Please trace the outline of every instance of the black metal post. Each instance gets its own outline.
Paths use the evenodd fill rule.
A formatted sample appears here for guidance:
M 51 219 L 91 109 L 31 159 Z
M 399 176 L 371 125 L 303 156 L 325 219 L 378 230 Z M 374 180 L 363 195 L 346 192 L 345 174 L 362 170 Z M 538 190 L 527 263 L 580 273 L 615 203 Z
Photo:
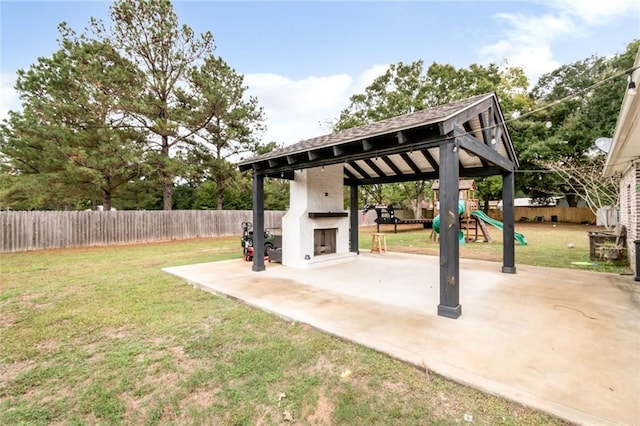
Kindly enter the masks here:
M 253 248 L 254 252 L 252 270 L 257 272 L 265 270 L 264 255 L 264 245 L 265 241 L 264 236 L 264 176 L 254 171 L 253 178 Z
M 507 174 L 503 175 L 503 257 L 503 262 L 502 273 L 516 274 L 515 259 L 514 224 L 515 220 L 514 199 L 514 177 L 515 173 L 512 172 Z
M 440 303 L 438 307 L 438 315 L 455 319 L 461 315 L 461 306 L 459 302 L 459 212 L 458 208 L 459 192 L 459 148 L 457 143 L 441 143 L 439 151 L 440 168 L 439 172 L 440 184 Z
M 359 254 L 359 243 L 358 239 L 359 233 L 359 218 L 358 195 L 358 186 L 353 184 L 350 188 L 350 210 L 349 214 L 350 220 L 350 252 L 353 252 Z

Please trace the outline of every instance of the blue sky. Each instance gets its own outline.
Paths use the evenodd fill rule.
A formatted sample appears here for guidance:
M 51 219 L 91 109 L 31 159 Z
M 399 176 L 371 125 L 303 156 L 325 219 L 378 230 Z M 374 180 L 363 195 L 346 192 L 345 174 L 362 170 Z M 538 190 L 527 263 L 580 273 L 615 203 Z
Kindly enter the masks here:
M 487 64 L 491 62 L 522 66 L 533 83 L 540 74 L 594 54 L 610 55 L 623 51 L 627 43 L 640 37 L 640 0 L 478 1 L 346 2 L 340 1 L 232 2 L 175 0 L 174 5 L 181 22 L 190 26 L 197 32 L 212 31 L 216 40 L 217 53 L 245 77 L 250 93 L 257 96 L 267 115 L 267 131 L 262 139 L 289 143 L 328 132 L 328 125 L 348 103 L 349 96 L 362 90 L 391 63 L 421 59 L 427 62 L 449 63 L 457 67 L 465 67 L 473 63 Z M 12 88 L 17 68 L 27 68 L 41 56 L 50 56 L 57 48 L 57 23 L 65 21 L 78 32 L 86 26 L 91 16 L 108 21 L 109 1 L 26 1 L 0 0 L 0 119 L 4 118 L 8 109 L 19 109 L 19 102 Z

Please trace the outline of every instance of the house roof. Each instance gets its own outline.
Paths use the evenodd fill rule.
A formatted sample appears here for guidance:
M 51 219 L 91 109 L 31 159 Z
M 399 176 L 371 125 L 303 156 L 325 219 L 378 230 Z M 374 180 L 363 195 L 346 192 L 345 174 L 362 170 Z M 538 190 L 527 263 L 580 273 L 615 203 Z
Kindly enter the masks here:
M 616 125 L 611 146 L 609 150 L 603 172 L 605 176 L 609 176 L 619 173 L 624 173 L 636 162 L 640 159 L 640 94 L 631 94 L 627 92 L 624 97 Z M 630 78 L 638 85 L 640 85 L 640 49 L 637 54 L 632 73 Z
M 442 147 L 454 145 L 459 148 L 460 176 L 482 176 L 499 174 L 517 168 L 518 164 L 513 144 L 508 133 L 497 97 L 492 92 L 424 110 L 313 138 L 240 162 L 239 167 L 241 171 L 249 170 L 265 176 L 292 179 L 294 170 L 342 163 L 344 167 L 345 184 L 365 184 L 435 179 L 439 177 L 439 151 Z

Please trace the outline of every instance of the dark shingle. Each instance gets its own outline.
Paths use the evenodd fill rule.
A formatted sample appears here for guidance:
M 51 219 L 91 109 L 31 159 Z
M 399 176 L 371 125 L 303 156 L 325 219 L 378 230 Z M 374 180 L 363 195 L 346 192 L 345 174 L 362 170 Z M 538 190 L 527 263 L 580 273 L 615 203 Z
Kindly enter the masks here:
M 244 160 L 238 164 L 242 165 L 251 164 L 256 162 L 321 148 L 327 147 L 353 141 L 368 138 L 430 124 L 436 124 L 445 120 L 455 114 L 493 95 L 494 94 L 484 94 L 451 103 L 407 114 L 349 129 L 304 140 L 299 142 L 250 159 Z

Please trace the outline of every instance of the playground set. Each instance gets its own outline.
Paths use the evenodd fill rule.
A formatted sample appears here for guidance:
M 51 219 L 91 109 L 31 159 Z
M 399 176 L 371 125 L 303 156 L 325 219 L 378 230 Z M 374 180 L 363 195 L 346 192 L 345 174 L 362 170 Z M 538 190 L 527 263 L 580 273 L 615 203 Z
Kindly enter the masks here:
M 478 241 L 480 231 L 485 242 L 493 241 L 488 229 L 487 224 L 503 230 L 503 223 L 490 217 L 479 209 L 478 200 L 475 196 L 475 180 L 459 180 L 459 196 L 458 209 L 460 224 L 459 240 L 462 245 L 468 241 Z M 425 229 L 432 228 L 431 237 L 434 241 L 438 240 L 440 229 L 440 216 L 437 208 L 438 204 L 439 180 L 435 180 L 432 186 L 433 193 L 434 219 L 401 219 L 396 216 L 393 205 L 380 205 L 368 204 L 363 207 L 362 214 L 374 209 L 378 215 L 375 221 L 377 226 L 377 233 L 380 233 L 380 224 L 394 224 L 394 233 L 397 233 L 397 225 L 422 224 Z M 514 239 L 521 245 L 527 245 L 526 239 L 523 234 L 514 231 Z

